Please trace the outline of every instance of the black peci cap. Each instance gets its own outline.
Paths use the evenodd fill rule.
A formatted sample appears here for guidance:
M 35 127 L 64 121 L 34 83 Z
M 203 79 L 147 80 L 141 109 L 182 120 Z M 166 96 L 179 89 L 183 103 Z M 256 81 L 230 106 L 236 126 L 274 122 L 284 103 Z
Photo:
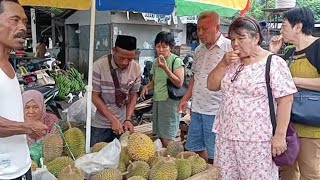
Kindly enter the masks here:
M 127 50 L 131 51 L 136 50 L 137 46 L 137 39 L 135 37 L 126 35 L 118 35 L 115 43 L 115 47 L 117 47 Z

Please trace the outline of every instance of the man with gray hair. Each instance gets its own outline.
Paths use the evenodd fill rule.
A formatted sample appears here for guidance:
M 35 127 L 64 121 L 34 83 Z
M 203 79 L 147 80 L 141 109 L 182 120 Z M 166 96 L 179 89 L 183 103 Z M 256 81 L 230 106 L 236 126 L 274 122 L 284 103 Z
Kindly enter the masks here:
M 24 10 L 17 0 L 0 0 L 0 179 L 28 180 L 32 180 L 31 173 L 31 160 L 26 138 L 26 134 L 31 137 L 37 139 L 45 135 L 48 128 L 46 125 L 41 122 L 24 122 L 24 118 L 22 98 L 19 84 L 13 68 L 9 61 L 9 52 L 13 49 L 21 49 L 25 41 L 27 28 L 26 30 L 27 17 L 25 14 Z
M 197 26 L 197 34 L 202 43 L 196 48 L 192 68 L 193 76 L 189 84 L 188 90 L 180 102 L 178 110 L 186 112 L 187 107 L 187 103 L 192 96 L 191 117 L 191 122 L 189 127 L 189 131 L 187 136 L 186 149 L 197 153 L 211 164 L 213 163 L 215 135 L 212 131 L 212 127 L 216 113 L 219 107 L 221 96 L 219 92 L 214 92 L 207 89 L 207 81 L 208 75 L 216 66 L 223 57 L 223 55 L 231 50 L 231 41 L 223 36 L 220 31 L 220 19 L 218 14 L 213 11 L 206 11 L 199 15 Z

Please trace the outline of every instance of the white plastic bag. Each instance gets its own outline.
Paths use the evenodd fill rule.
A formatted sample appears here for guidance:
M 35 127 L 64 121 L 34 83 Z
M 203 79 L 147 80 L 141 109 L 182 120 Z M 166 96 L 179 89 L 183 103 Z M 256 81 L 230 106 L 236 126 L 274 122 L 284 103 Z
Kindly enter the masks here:
M 32 172 L 32 180 L 57 180 L 57 178 L 46 169 L 48 168 L 40 168 L 36 170 L 37 171 Z
M 114 140 L 97 153 L 93 153 L 87 154 L 81 157 L 75 161 L 75 166 L 80 169 L 83 173 L 86 179 L 90 179 L 91 176 L 101 171 L 106 168 L 117 168 L 119 161 L 121 149 L 121 145 L 119 140 L 118 139 L 114 139 Z
M 163 145 L 160 139 L 156 139 L 154 142 L 155 148 L 156 146 L 156 151 L 158 151 L 162 149 L 163 147 Z
M 67 115 L 67 121 L 70 122 L 86 122 L 86 120 L 87 114 L 86 116 L 87 109 L 86 111 L 87 105 L 87 93 L 84 94 L 86 95 L 82 98 L 81 98 L 75 102 L 68 108 Z M 91 117 L 94 118 L 96 110 L 96 108 L 92 102 L 91 111 Z

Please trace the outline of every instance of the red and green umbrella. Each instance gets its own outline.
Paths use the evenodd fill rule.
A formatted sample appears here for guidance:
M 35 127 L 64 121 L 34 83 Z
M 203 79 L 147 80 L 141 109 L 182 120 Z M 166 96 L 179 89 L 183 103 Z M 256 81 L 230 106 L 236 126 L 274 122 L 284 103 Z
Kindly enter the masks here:
M 182 16 L 197 15 L 204 11 L 210 10 L 214 10 L 215 11 L 221 16 L 227 17 L 231 17 L 239 13 L 242 14 L 249 10 L 250 4 L 250 0 L 175 0 L 176 7 L 176 11 L 178 16 Z

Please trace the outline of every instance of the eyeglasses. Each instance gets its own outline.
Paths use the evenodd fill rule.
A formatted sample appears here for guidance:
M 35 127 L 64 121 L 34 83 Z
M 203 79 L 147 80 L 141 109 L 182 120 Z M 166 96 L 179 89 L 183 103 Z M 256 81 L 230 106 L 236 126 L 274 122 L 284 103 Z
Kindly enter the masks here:
M 231 80 L 232 83 L 237 79 L 239 74 L 244 68 L 244 64 L 242 64 L 244 63 L 240 64 L 235 73 L 232 77 Z

